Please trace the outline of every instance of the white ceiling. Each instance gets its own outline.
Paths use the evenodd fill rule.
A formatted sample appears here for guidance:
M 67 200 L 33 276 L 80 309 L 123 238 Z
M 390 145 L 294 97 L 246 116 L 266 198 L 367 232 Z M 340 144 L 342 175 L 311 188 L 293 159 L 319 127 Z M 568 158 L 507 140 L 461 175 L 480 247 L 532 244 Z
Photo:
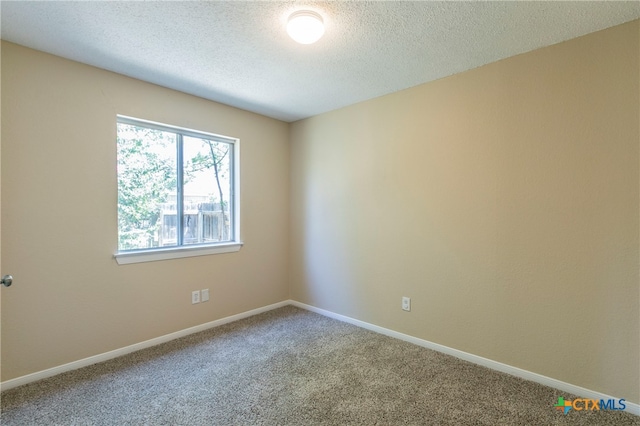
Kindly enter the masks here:
M 0 6 L 2 39 L 167 87 L 286 121 L 293 121 L 400 90 L 480 66 L 501 59 L 639 18 L 640 2 L 526 2 L 522 1 L 476 2 L 286 1 L 172 1 L 100 1 L 66 2 L 1 1 Z M 325 36 L 314 45 L 299 45 L 289 39 L 284 29 L 287 18 L 293 11 L 306 8 L 317 11 L 324 17 L 326 28 Z

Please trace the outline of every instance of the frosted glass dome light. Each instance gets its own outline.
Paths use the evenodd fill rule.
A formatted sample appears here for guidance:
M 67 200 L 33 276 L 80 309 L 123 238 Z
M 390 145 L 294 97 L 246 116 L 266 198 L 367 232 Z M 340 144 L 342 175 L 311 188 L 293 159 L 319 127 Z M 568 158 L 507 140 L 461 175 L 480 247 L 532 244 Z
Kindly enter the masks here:
M 289 17 L 287 25 L 287 32 L 292 39 L 301 44 L 310 44 L 314 43 L 321 38 L 325 30 L 323 20 L 321 16 L 318 13 L 310 11 L 299 11 L 294 13 Z

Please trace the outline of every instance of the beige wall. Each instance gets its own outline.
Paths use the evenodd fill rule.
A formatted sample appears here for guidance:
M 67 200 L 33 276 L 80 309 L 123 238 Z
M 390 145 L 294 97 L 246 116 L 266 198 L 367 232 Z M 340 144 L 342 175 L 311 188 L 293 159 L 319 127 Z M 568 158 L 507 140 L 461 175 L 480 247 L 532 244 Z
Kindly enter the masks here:
M 2 290 L 2 380 L 8 380 L 282 300 L 293 299 L 614 396 L 640 403 L 639 254 L 640 185 L 639 26 L 638 21 L 289 125 L 287 124 L 7 43 L 2 42 L 2 272 L 16 276 L 14 287 Z M 242 250 L 238 253 L 120 266 L 111 257 L 117 246 L 115 151 L 115 114 L 123 114 L 241 138 L 242 150 Z M 210 287 L 212 301 L 191 306 L 190 291 Z M 400 296 L 412 297 L 412 313 L 400 311 Z
M 292 299 L 633 402 L 640 403 L 639 280 L 639 25 L 637 21 L 505 60 L 441 80 L 294 123 L 291 132 Z M 400 310 L 401 295 L 412 297 L 412 312 Z
M 2 381 L 116 349 L 203 323 L 288 299 L 288 191 L 289 171 L 288 124 L 11 44 L 2 42 L 2 269 L 16 278 L 13 287 L 2 290 Z M 241 139 L 241 235 L 246 245 L 237 253 L 119 266 L 112 257 L 117 247 L 115 125 L 116 113 L 237 137 Z M 190 305 L 191 290 L 210 288 L 211 301 L 197 305 Z

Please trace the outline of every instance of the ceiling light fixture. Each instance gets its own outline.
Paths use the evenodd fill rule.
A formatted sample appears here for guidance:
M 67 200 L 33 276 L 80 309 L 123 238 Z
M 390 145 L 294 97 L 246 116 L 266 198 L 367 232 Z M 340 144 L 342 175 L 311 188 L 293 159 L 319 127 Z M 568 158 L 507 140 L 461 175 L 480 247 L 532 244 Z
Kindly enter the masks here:
M 290 37 L 297 42 L 303 44 L 310 44 L 314 43 L 321 38 L 325 30 L 323 20 L 319 13 L 304 10 L 295 12 L 289 17 L 287 25 L 287 31 Z

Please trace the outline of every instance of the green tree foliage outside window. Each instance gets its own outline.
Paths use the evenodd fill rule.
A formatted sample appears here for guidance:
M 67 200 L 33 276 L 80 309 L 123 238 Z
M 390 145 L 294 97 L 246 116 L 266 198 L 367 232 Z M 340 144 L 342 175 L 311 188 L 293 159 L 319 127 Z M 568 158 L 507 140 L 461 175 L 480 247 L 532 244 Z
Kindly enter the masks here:
M 170 129 L 147 126 L 126 120 L 119 120 L 117 132 L 118 202 L 118 246 L 120 251 L 158 248 L 194 244 L 213 244 L 228 241 L 232 238 L 232 205 L 233 187 L 232 164 L 233 144 L 190 132 L 186 134 Z

